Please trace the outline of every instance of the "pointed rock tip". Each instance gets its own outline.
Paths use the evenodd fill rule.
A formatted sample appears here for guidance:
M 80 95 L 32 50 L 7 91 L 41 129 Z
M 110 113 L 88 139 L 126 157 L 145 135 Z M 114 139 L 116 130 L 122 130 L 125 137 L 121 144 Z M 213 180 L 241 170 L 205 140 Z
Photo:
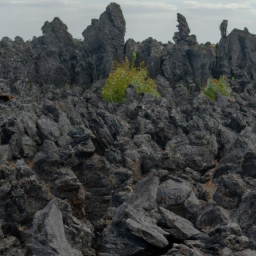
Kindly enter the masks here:
M 176 43 L 187 38 L 189 36 L 190 30 L 187 22 L 185 17 L 182 14 L 178 13 L 177 14 L 177 20 L 179 24 L 177 25 L 179 32 L 175 32 L 173 39 L 175 42 Z
M 108 5 L 106 8 L 106 10 L 110 10 L 110 12 L 113 8 L 117 8 L 114 10 L 117 10 L 122 11 L 120 5 L 114 2 L 112 2 L 109 4 Z
M 68 29 L 67 25 L 64 23 L 62 21 L 59 17 L 55 17 L 52 22 L 46 21 L 43 26 L 42 28 L 43 34 L 45 34 L 51 31 L 51 29 L 58 30 L 63 30 L 67 31 Z
M 90 31 L 98 27 L 102 27 L 111 25 L 111 26 L 115 27 L 123 34 L 125 34 L 126 28 L 126 23 L 124 18 L 123 13 L 120 6 L 116 3 L 112 2 L 107 6 L 105 11 L 101 14 L 99 19 L 92 19 L 91 21 L 91 25 L 86 28 L 82 33 L 83 37 L 85 37 L 89 30 Z
M 177 16 L 178 20 L 181 19 L 186 20 L 185 16 L 179 13 L 177 13 Z
M 177 13 L 177 20 L 179 23 L 180 24 L 184 25 L 182 26 L 187 26 L 188 28 L 188 24 L 186 19 L 185 16 L 181 15 L 183 14 Z
M 106 11 L 109 16 L 111 21 L 117 26 L 121 26 L 125 28 L 126 24 L 121 7 L 120 5 L 114 2 L 112 2 L 106 7 Z

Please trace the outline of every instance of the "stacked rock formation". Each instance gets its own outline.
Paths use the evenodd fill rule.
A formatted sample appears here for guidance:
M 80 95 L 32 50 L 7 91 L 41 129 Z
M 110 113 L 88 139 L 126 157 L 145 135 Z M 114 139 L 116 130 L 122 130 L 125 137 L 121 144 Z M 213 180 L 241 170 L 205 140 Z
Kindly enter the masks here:
M 223 20 L 221 24 L 220 23 L 220 27 L 219 27 L 221 32 L 221 36 L 223 37 L 227 36 L 227 31 L 228 21 L 227 20 Z
M 178 20 L 177 20 L 179 24 L 177 25 L 179 32 L 175 32 L 175 34 L 173 38 L 173 40 L 176 42 L 174 43 L 178 43 L 179 40 L 183 40 L 189 37 L 190 30 L 187 22 L 185 17 L 179 13 L 177 15 Z

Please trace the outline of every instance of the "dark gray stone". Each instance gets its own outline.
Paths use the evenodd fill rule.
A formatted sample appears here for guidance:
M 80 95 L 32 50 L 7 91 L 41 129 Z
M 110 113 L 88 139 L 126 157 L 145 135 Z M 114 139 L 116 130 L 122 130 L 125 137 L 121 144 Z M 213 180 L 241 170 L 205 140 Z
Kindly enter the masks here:
M 38 128 L 40 133 L 43 140 L 50 139 L 48 140 L 56 141 L 59 136 L 60 138 L 60 132 L 57 123 L 56 123 L 49 118 L 48 118 L 45 116 L 41 116 L 37 123 Z
M 49 255 L 63 255 L 63 256 L 67 255 L 82 256 L 81 252 L 72 248 L 68 242 L 65 235 L 61 212 L 56 205 L 54 201 L 51 201 L 44 209 L 36 213 L 33 221 L 32 242 L 32 248 L 33 254 L 40 256 L 41 255 L 45 255 L 46 252 Z
M 122 11 L 119 5 L 115 3 L 110 3 L 107 7 L 105 12 L 101 14 L 99 20 L 93 20 L 91 25 L 86 28 L 82 34 L 84 38 L 82 45 L 80 50 L 83 58 L 81 60 L 78 64 L 76 71 L 79 76 L 79 82 L 81 83 L 90 84 L 94 81 L 106 78 L 111 70 L 113 61 L 119 61 L 123 60 L 124 54 L 124 38 L 126 26 Z
M 218 186 L 216 191 L 213 196 L 213 200 L 219 205 L 227 209 L 232 209 L 237 207 L 241 201 L 241 197 L 245 192 L 247 188 L 247 184 L 243 181 L 239 175 L 231 174 L 227 174 L 229 175 L 225 175 L 220 178 L 220 182 Z
M 234 30 L 227 36 L 225 21 L 221 30 L 222 35 L 219 44 L 198 44 L 196 36 L 190 34 L 189 26 L 185 17 L 178 13 L 178 31 L 174 35 L 175 44 L 169 42 L 164 44 L 152 38 L 139 42 L 130 39 L 124 43 L 125 21 L 119 4 L 110 3 L 98 19 L 93 19 L 91 25 L 83 31 L 84 41 L 75 39 L 68 33 L 66 25 L 58 18 L 43 25 L 43 35 L 27 42 L 18 37 L 13 40 L 4 37 L 0 42 L 0 92 L 6 100 L 0 100 L 0 231 L 0 254 L 6 256 L 19 255 L 32 255 L 34 249 L 53 255 L 79 255 L 98 256 L 121 255 L 125 256 L 146 255 L 253 255 L 256 247 L 255 209 L 254 205 L 256 180 L 255 173 L 256 131 L 255 36 L 247 30 Z M 144 93 L 137 94 L 134 86 L 127 86 L 125 102 L 121 103 L 111 103 L 101 98 L 101 91 L 114 61 L 122 62 L 126 55 L 131 62 L 136 52 L 136 65 L 144 61 L 151 77 L 155 79 L 161 96 L 157 97 Z M 203 91 L 210 78 L 219 79 L 221 75 L 225 75 L 227 84 L 231 88 L 230 97 L 218 94 L 215 102 L 208 99 Z M 37 233 L 37 228 L 42 228 L 43 234 Z M 48 220 L 59 226 L 49 225 Z M 31 229 L 34 216 L 35 227 Z M 36 240 L 35 244 L 30 243 L 32 238 Z
M 200 231 L 195 228 L 191 222 L 161 207 L 160 206 L 160 211 L 162 215 L 162 217 L 161 224 L 165 224 L 168 228 L 166 231 L 173 237 L 174 237 L 179 240 L 185 240 L 190 238 L 191 237 L 195 236 L 200 235 Z
M 236 218 L 236 219 L 242 230 L 245 235 L 248 236 L 251 241 L 255 244 L 256 242 L 256 237 L 255 232 L 256 228 L 255 223 L 255 216 L 254 214 L 256 210 L 255 205 L 255 201 L 256 193 L 253 191 L 249 192 L 246 192 L 242 197 L 242 201 L 239 206 L 235 214 Z
M 170 179 L 162 183 L 159 187 L 157 194 L 157 199 L 158 205 L 159 205 L 167 209 L 172 209 L 172 207 L 177 205 L 182 204 L 186 201 L 185 200 L 189 198 L 191 193 L 191 188 L 184 182 L 175 181 Z
M 221 36 L 223 37 L 227 36 L 227 31 L 228 21 L 227 20 L 223 20 L 219 27 L 221 32 Z

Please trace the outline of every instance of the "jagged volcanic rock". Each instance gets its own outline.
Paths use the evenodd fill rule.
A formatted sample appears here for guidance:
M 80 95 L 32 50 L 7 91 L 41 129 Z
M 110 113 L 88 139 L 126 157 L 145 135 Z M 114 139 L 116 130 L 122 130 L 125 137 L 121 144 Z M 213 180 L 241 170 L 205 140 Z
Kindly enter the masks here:
M 237 92 L 243 91 L 246 84 L 247 84 L 254 80 L 256 75 L 255 62 L 256 64 L 256 54 L 254 46 L 256 41 L 256 37 L 252 34 L 245 30 L 234 29 L 228 36 L 222 37 L 216 49 L 217 50 L 216 57 L 216 63 L 217 75 L 221 75 L 223 74 L 233 78 L 233 86 Z
M 42 28 L 43 36 L 34 39 L 31 43 L 31 50 L 34 62 L 33 73 L 29 75 L 29 80 L 34 82 L 47 84 L 52 83 L 55 85 L 59 85 L 67 83 L 70 84 L 75 83 L 75 66 L 77 55 L 77 53 L 73 39 L 71 35 L 67 30 L 67 26 L 58 18 L 54 18 L 53 22 L 46 22 Z
M 82 34 L 84 38 L 80 51 L 81 55 L 79 63 L 78 62 L 77 72 L 79 76 L 79 82 L 89 84 L 94 81 L 106 78 L 111 70 L 113 61 L 119 61 L 123 60 L 124 50 L 124 37 L 126 30 L 126 23 L 121 9 L 119 5 L 115 3 L 110 3 L 107 7 L 105 12 L 101 14 L 100 19 L 93 19 L 91 25 L 84 30 Z
M 7 79 L 10 81 L 24 80 L 41 84 L 48 84 L 63 85 L 66 83 L 70 84 L 75 82 L 75 61 L 77 57 L 77 53 L 73 39 L 67 30 L 67 26 L 58 18 L 54 18 L 53 22 L 46 22 L 42 28 L 43 36 L 41 36 L 25 43 L 22 38 L 16 37 L 14 41 L 4 37 L 1 42 L 1 78 Z
M 256 65 L 254 59 L 255 36 L 248 31 L 234 30 L 228 35 L 223 32 L 218 46 L 198 43 L 195 36 L 191 35 L 186 18 L 178 13 L 178 31 L 175 35 L 175 43 L 164 44 L 151 38 L 139 43 L 129 38 L 124 44 L 125 22 L 120 6 L 112 2 L 98 20 L 93 19 L 91 25 L 83 31 L 84 41 L 80 42 L 72 38 L 63 22 L 58 18 L 44 24 L 42 36 L 26 42 L 17 36 L 14 41 L 4 37 L 0 43 L 0 94 L 10 96 L 9 100 L 0 99 L 0 254 L 5 256 L 58 255 L 110 256 L 163 255 L 175 256 L 242 255 L 256 255 L 256 222 L 255 218 L 256 162 L 256 89 L 254 80 Z M 126 100 L 122 103 L 110 103 L 101 98 L 101 90 L 115 60 L 123 61 L 125 55 L 132 61 L 134 52 L 137 56 L 136 63 L 145 62 L 150 74 L 156 81 L 161 97 L 156 97 L 146 94 L 137 94 L 133 85 L 126 89 Z M 215 102 L 210 100 L 200 91 L 206 84 L 209 78 L 217 78 L 224 74 L 232 90 L 229 97 L 218 94 Z
M 177 25 L 179 32 L 176 32 L 173 38 L 174 41 L 177 42 L 180 40 L 183 40 L 188 38 L 189 36 L 190 30 L 187 22 L 185 17 L 182 14 L 178 13 L 177 16 L 177 20 L 179 24 Z

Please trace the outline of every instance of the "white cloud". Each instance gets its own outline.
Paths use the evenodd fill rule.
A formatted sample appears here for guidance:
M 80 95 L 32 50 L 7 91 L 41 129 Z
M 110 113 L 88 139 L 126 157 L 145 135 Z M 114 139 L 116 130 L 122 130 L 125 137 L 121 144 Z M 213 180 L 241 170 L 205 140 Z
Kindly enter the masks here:
M 84 6 L 82 7 L 90 6 L 94 5 L 92 4 L 87 4 L 81 0 L 39 0 L 0 0 L 0 4 L 2 5 L 14 7 L 16 6 L 23 7 L 21 6 L 28 7 L 26 6 L 36 7 L 47 6 L 45 7 L 56 6 L 66 6 L 70 5 L 78 7 Z M 94 4 L 95 7 L 97 4 Z
M 143 1 L 129 0 L 125 0 L 124 2 L 120 1 L 121 6 L 131 6 L 135 8 L 140 8 L 153 9 L 172 10 L 176 10 L 177 8 L 177 6 L 175 4 L 169 3 L 165 1 Z
M 251 7 L 249 2 L 235 3 L 230 3 L 226 4 L 220 3 L 205 3 L 207 2 L 202 3 L 197 1 L 184 1 L 184 5 L 185 4 L 187 8 L 192 8 L 217 9 L 247 9 Z

